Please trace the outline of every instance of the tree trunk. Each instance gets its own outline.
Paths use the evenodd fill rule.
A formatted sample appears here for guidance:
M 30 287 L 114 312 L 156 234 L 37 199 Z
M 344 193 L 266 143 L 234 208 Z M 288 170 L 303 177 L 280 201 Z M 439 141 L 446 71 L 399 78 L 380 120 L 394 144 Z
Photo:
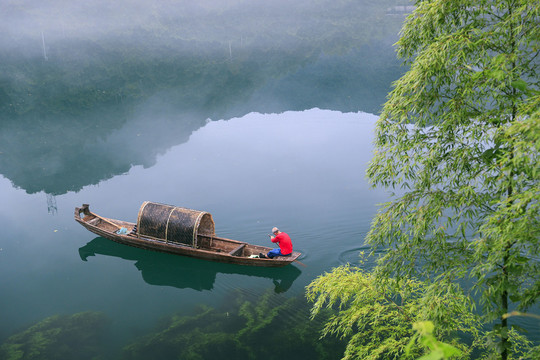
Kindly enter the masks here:
M 501 360 L 508 360 L 508 351 L 510 344 L 508 336 L 508 321 L 505 315 L 508 313 L 508 291 L 504 290 L 501 295 L 501 308 L 502 312 L 501 321 Z M 506 267 L 507 262 L 509 253 L 509 249 L 508 247 L 503 261 L 503 281 L 508 284 L 508 273 Z

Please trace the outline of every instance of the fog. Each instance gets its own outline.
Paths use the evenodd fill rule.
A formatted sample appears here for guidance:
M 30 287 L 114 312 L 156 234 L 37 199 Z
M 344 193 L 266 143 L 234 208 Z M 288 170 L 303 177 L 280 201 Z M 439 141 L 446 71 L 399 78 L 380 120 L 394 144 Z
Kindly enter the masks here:
M 236 47 L 253 45 L 262 46 L 277 42 L 283 43 L 314 39 L 319 41 L 340 39 L 367 38 L 386 32 L 387 20 L 395 7 L 408 1 L 386 0 L 335 1 L 329 0 L 271 0 L 223 0 L 219 1 L 165 0 L 159 1 L 137 0 L 97 0 L 93 1 L 67 0 L 2 0 L 0 7 L 0 30 L 3 35 L 0 39 L 0 49 L 37 49 L 36 53 L 41 53 L 58 41 L 74 40 L 105 41 L 120 39 L 125 42 L 147 41 L 149 37 L 158 42 L 174 47 L 176 41 L 217 42 Z
M 157 156 L 172 146 L 187 141 L 190 135 L 211 120 L 239 118 L 252 112 L 278 113 L 316 108 L 345 112 L 361 111 L 376 114 L 384 102 L 392 81 L 397 80 L 402 70 L 392 48 L 405 15 L 404 0 L 286 0 L 172 1 L 122 0 L 72 1 L 0 0 L 0 128 L 0 173 L 30 193 L 44 191 L 50 194 L 63 194 L 126 172 L 134 165 L 152 166 Z

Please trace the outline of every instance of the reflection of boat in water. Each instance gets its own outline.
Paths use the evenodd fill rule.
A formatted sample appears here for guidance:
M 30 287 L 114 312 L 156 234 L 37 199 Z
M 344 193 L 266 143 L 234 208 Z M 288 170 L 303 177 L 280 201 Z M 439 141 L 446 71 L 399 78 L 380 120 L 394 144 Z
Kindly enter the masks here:
M 271 259 L 258 257 L 260 253 L 266 254 L 271 248 L 215 236 L 214 223 L 211 215 L 206 212 L 149 202 L 144 202 L 140 208 L 136 224 L 129 222 L 102 217 L 90 211 L 88 204 L 75 208 L 75 220 L 90 231 L 98 235 L 122 244 L 152 250 L 193 257 L 213 261 L 243 265 L 266 267 L 281 267 L 289 264 L 294 261 L 301 255 L 298 251 L 286 256 L 277 256 Z
M 296 266 L 289 266 L 281 268 L 247 267 L 204 261 L 187 257 L 178 257 L 160 253 L 146 251 L 131 247 L 126 247 L 101 237 L 97 237 L 79 249 L 80 258 L 86 262 L 88 257 L 98 254 L 112 256 L 135 261 L 135 265 L 140 271 L 145 282 L 152 285 L 167 286 L 179 288 L 190 288 L 200 291 L 213 289 L 217 274 L 235 274 L 267 278 L 272 279 L 277 293 L 284 292 L 288 290 L 301 272 Z

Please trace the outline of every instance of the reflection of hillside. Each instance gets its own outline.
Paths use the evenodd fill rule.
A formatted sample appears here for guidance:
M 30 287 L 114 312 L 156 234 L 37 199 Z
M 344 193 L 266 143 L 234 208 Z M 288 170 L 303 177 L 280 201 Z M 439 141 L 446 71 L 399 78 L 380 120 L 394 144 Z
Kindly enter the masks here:
M 275 286 L 275 293 L 286 292 L 292 285 L 294 281 L 301 273 L 299 269 L 291 265 L 281 268 L 263 268 L 217 263 L 190 258 L 147 251 L 119 244 L 98 236 L 87 244 L 78 250 L 82 260 L 87 261 L 88 256 L 103 255 L 112 256 L 135 261 L 135 265 L 142 275 L 144 281 L 151 285 L 170 286 L 180 288 L 189 288 L 200 291 L 213 289 L 217 274 L 238 274 L 272 279 Z
M 389 6 L 403 1 L 360 2 L 351 0 L 336 3 L 329 0 L 286 2 L 265 6 L 269 2 L 236 0 L 224 8 L 208 4 L 181 9 L 166 3 L 156 5 L 155 13 L 132 18 L 133 22 L 107 37 L 106 28 L 115 24 L 103 23 L 101 28 L 89 22 L 71 28 L 67 22 L 61 30 L 46 15 L 63 14 L 66 22 L 76 6 L 87 9 L 85 2 L 63 11 L 64 2 L 52 1 L 49 8 L 34 12 L 16 5 L 8 6 L 0 17 L 8 35 L 0 43 L 0 173 L 29 193 L 44 192 L 55 195 L 63 194 L 126 172 L 134 165 L 153 166 L 157 155 L 188 140 L 191 133 L 203 126 L 207 121 L 240 117 L 250 112 L 275 113 L 291 110 L 303 110 L 315 107 L 341 111 L 362 111 L 376 113 L 384 101 L 391 82 L 399 77 L 400 71 L 391 46 L 402 18 L 385 15 Z M 43 50 L 27 31 L 16 32 L 18 18 L 42 23 L 46 41 Z M 103 6 L 111 2 L 99 1 L 95 6 Z M 110 10 L 122 7 L 116 3 Z
M 35 121 L 25 118 L 2 125 L 0 135 L 0 171 L 16 185 L 31 193 L 42 191 L 56 195 L 79 190 L 84 186 L 102 181 L 126 172 L 134 165 L 150 166 L 154 164 L 157 154 L 164 152 L 173 145 L 185 142 L 193 131 L 204 125 L 204 120 L 180 114 L 176 118 L 169 114 L 139 114 L 128 120 L 116 111 L 106 113 L 98 112 L 77 118 L 42 121 Z M 117 114 L 121 116 L 106 123 L 108 118 Z
M 278 113 L 289 110 L 303 110 L 316 107 L 346 112 L 351 111 L 377 112 L 384 100 L 391 82 L 399 76 L 399 70 L 390 45 L 384 46 L 365 46 L 344 55 L 320 55 L 307 58 L 285 54 L 276 55 L 283 62 L 290 62 L 289 71 L 275 67 L 273 56 L 265 60 L 263 54 L 255 54 L 253 59 L 246 59 L 242 62 L 224 62 L 198 67 L 197 59 L 182 65 L 193 70 L 182 75 L 177 74 L 176 85 L 137 100 L 117 98 L 116 103 L 85 108 L 79 103 L 86 99 L 62 99 L 57 93 L 56 100 L 49 99 L 52 95 L 43 89 L 32 95 L 34 103 L 24 113 L 3 112 L 0 127 L 0 172 L 17 186 L 32 194 L 41 191 L 56 195 L 79 190 L 84 187 L 126 172 L 134 165 L 152 166 L 157 156 L 171 147 L 187 141 L 191 133 L 204 125 L 208 119 L 216 120 L 242 116 L 249 112 Z M 61 102 L 54 114 L 52 107 Z
M 355 112 L 360 111 L 377 114 L 381 109 L 392 82 L 396 80 L 402 70 L 393 52 L 390 42 L 379 44 L 367 44 L 344 55 L 321 55 L 316 61 L 304 65 L 296 71 L 279 78 L 271 79 L 260 88 L 255 91 L 249 105 L 257 104 L 256 111 L 263 113 L 270 113 L 291 110 L 301 111 L 315 107 L 344 112 Z

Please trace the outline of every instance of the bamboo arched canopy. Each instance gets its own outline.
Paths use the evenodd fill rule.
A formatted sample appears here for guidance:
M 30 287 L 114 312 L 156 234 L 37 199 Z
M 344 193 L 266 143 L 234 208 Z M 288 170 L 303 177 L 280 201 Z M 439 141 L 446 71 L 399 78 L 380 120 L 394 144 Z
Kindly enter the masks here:
M 176 243 L 187 245 L 196 248 L 198 235 L 204 235 L 211 236 L 215 235 L 215 225 L 210 213 L 206 212 L 168 205 L 146 201 L 142 204 L 138 214 L 137 223 L 137 232 L 139 236 Z

